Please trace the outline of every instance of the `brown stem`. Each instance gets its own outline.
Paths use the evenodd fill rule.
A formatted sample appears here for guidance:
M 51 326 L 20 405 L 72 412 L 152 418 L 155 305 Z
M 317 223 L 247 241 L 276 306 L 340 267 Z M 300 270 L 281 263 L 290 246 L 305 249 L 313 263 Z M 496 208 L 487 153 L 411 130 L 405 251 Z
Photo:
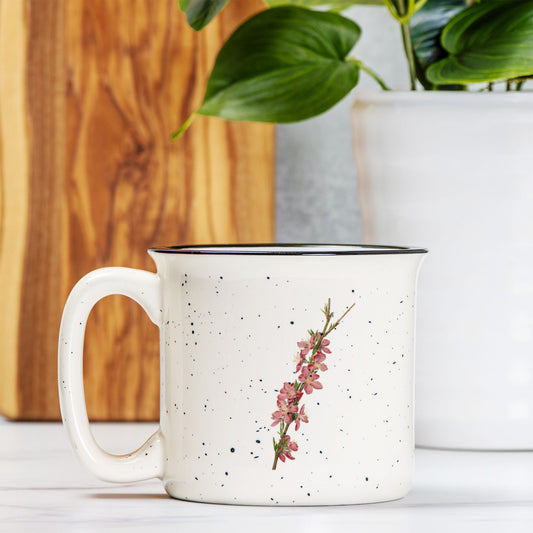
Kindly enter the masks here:
M 278 459 L 279 455 L 277 453 L 275 454 L 275 458 L 272 468 L 272 470 L 276 470 Z
M 321 340 L 323 338 L 324 334 L 326 331 L 330 321 L 332 317 L 331 310 L 331 302 L 329 297 L 328 300 L 327 304 L 325 308 L 326 320 L 321 336 Z
M 274 462 L 272 468 L 272 470 L 276 470 L 276 468 L 280 453 L 282 451 L 281 448 L 282 444 L 287 433 L 289 427 L 292 422 L 290 422 L 290 423 L 286 425 L 284 430 L 282 434 L 280 435 L 280 439 L 278 443 L 278 445 L 275 452 L 275 457 Z
M 327 335 L 328 334 L 336 328 L 347 314 L 348 314 L 355 305 L 355 303 L 353 303 L 345 312 L 331 327 L 326 334 Z

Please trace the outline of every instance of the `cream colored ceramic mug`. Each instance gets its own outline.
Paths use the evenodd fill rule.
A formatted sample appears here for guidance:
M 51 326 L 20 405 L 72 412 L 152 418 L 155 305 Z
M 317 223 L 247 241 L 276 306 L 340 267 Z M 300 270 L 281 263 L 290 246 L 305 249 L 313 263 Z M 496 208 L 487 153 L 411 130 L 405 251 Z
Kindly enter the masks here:
M 157 266 L 157 274 L 126 268 L 107 268 L 93 271 L 79 281 L 70 294 L 64 310 L 59 341 L 59 386 L 62 417 L 77 455 L 89 470 L 106 481 L 125 482 L 160 477 L 170 497 L 201 502 L 270 505 L 352 504 L 383 501 L 404 497 L 411 485 L 414 445 L 413 420 L 413 373 L 416 279 L 424 249 L 347 245 L 252 245 L 228 246 L 177 247 L 149 250 Z M 121 293 L 137 301 L 160 329 L 162 378 L 160 427 L 138 451 L 120 457 L 103 452 L 91 434 L 84 402 L 82 364 L 85 325 L 92 307 L 104 296 Z

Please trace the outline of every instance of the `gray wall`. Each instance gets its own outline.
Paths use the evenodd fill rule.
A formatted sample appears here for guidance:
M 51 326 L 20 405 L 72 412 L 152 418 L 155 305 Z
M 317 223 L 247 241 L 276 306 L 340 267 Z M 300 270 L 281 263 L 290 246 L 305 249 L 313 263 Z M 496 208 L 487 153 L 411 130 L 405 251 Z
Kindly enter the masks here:
M 278 242 L 339 242 L 352 243 L 361 242 L 362 236 L 358 201 L 355 164 L 352 151 L 352 140 L 350 120 L 350 109 L 359 91 L 381 90 L 369 76 L 362 72 L 360 82 L 354 91 L 332 109 L 319 117 L 299 123 L 278 126 L 276 132 L 277 154 L 277 191 L 276 195 L 277 213 L 277 228 L 276 237 Z M 399 28 L 385 7 L 372 7 L 358 6 L 344 13 L 362 26 L 363 34 L 351 55 L 362 60 L 380 74 L 389 86 L 395 89 L 408 89 L 407 66 L 404 59 Z

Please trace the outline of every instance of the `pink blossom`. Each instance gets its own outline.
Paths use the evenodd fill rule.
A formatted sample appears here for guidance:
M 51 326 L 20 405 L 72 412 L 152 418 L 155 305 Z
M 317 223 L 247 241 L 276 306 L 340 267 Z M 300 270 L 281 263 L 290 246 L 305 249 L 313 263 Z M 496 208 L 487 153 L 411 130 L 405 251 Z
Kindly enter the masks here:
M 299 353 L 297 357 L 298 357 L 297 362 L 296 368 L 296 372 L 299 372 L 306 361 L 305 359 L 305 355 L 302 355 L 302 352 Z
M 297 362 L 296 372 L 300 372 L 303 366 L 306 361 L 306 356 L 315 349 L 317 335 L 312 334 L 308 340 L 303 340 L 297 343 L 300 350 Z
M 309 352 L 310 351 L 314 349 L 315 341 L 315 336 L 314 334 L 307 340 L 303 340 L 297 343 L 299 348 L 301 349 L 300 354 L 304 358 Z
M 287 401 L 288 405 L 297 403 L 303 394 L 295 389 L 295 383 L 289 383 L 285 382 L 283 386 L 280 390 L 280 394 L 277 396 L 278 401 Z
M 313 356 L 313 361 L 318 362 L 322 362 L 326 359 L 326 355 L 323 352 L 319 351 Z
M 330 344 L 330 340 L 328 339 L 323 339 L 321 343 L 320 344 L 320 350 L 326 354 L 330 354 L 331 352 L 329 348 L 326 347 Z
M 291 452 L 294 451 L 294 452 L 298 451 L 298 447 L 297 443 L 291 440 L 289 435 L 285 435 L 283 439 L 282 448 L 279 454 L 279 459 L 283 462 L 285 462 L 286 458 L 293 460 L 295 459 Z
M 283 420 L 285 424 L 290 424 L 293 419 L 292 415 L 298 413 L 298 407 L 295 405 L 290 405 L 284 401 L 278 400 L 277 404 L 280 410 L 275 411 L 272 415 L 273 422 L 270 426 L 274 426 L 278 424 Z
M 322 389 L 323 387 L 321 383 L 318 380 L 320 376 L 314 372 L 311 372 L 308 367 L 303 367 L 302 371 L 298 378 L 304 386 L 304 390 L 306 394 L 311 394 L 313 391 L 313 389 Z
M 323 371 L 327 371 L 328 369 L 327 365 L 322 362 L 326 360 L 326 355 L 323 353 L 319 351 L 314 356 L 312 362 L 308 364 L 308 369 L 311 371 L 316 371 L 318 370 Z
M 302 406 L 299 412 L 296 417 L 295 422 L 295 428 L 296 432 L 299 428 L 301 422 L 306 423 L 308 423 L 308 417 L 304 410 L 306 405 L 302 405 Z

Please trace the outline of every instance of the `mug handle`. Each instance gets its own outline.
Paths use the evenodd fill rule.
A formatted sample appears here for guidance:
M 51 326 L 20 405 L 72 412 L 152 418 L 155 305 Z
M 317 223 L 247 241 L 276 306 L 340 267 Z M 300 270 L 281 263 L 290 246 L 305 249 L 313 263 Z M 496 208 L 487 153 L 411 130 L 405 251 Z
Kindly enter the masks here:
M 76 454 L 88 470 L 101 479 L 113 482 L 128 482 L 161 477 L 163 472 L 163 450 L 160 428 L 138 450 L 124 455 L 113 455 L 106 452 L 98 445 L 91 432 L 87 414 L 83 384 L 83 350 L 86 322 L 92 308 L 102 298 L 109 295 L 118 294 L 127 296 L 142 306 L 153 323 L 160 327 L 162 319 L 161 298 L 159 287 L 160 281 L 158 275 L 145 271 L 130 268 L 113 267 L 99 269 L 91 272 L 82 278 L 71 291 L 64 308 L 60 329 L 58 353 L 58 379 L 60 404 L 63 421 Z

